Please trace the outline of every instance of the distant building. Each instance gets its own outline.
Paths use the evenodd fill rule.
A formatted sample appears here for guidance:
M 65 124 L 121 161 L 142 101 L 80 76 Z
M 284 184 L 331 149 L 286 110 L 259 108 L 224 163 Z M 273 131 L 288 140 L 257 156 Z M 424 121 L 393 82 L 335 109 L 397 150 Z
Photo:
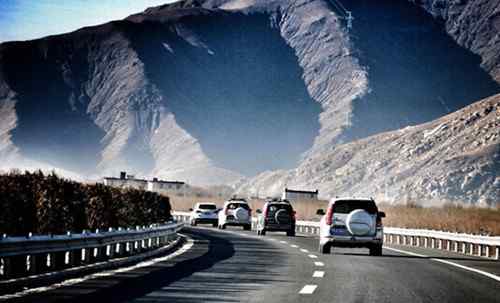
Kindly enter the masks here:
M 104 180 L 104 184 L 108 186 L 123 188 L 127 187 L 146 190 L 147 188 L 148 181 L 143 179 L 135 179 L 135 177 L 131 175 L 126 175 L 126 173 L 125 172 L 121 172 L 119 178 L 111 177 L 105 177 Z
M 110 186 L 122 188 L 127 188 L 127 187 L 161 193 L 169 194 L 184 194 L 188 186 L 185 182 L 177 181 L 170 181 L 160 180 L 154 177 L 153 180 L 137 179 L 132 175 L 127 175 L 126 172 L 121 172 L 119 178 L 111 177 L 104 177 L 104 184 Z
M 155 177 L 152 181 L 148 181 L 147 190 L 157 192 L 183 192 L 183 191 L 187 186 L 185 182 L 177 181 L 169 181 L 159 180 Z
M 318 195 L 319 191 L 317 190 L 313 191 L 295 190 L 285 188 L 282 195 L 282 199 L 291 200 L 318 200 Z

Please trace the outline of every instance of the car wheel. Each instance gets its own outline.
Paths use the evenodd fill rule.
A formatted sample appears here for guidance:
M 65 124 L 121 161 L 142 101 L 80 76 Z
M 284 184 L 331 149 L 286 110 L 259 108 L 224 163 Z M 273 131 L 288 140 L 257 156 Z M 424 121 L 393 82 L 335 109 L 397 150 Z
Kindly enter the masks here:
M 223 230 L 227 228 L 226 227 L 225 224 L 222 224 L 221 226 L 221 230 L 222 228 Z
M 251 225 L 244 225 L 243 228 L 245 230 L 251 230 Z
M 214 227 L 218 227 L 218 224 L 217 223 L 213 223 L 212 226 Z
M 261 235 L 261 231 L 259 230 L 257 230 L 257 235 L 260 236 Z
M 372 256 L 382 256 L 382 245 L 374 245 L 369 248 L 369 254 Z
M 331 252 L 331 246 L 327 243 L 322 245 L 320 243 L 319 248 L 319 252 L 323 254 L 330 254 Z
M 291 231 L 287 231 L 287 236 L 294 237 L 295 237 L 295 230 L 289 230 Z
M 261 233 L 262 236 L 265 236 L 266 235 L 266 231 L 264 230 L 262 230 Z

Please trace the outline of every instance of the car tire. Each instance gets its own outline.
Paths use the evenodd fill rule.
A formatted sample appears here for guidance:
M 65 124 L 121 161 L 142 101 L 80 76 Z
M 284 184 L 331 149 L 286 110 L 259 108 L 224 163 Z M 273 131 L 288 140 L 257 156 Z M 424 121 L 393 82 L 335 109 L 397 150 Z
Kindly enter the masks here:
M 261 230 L 260 233 L 261 236 L 265 236 L 266 235 L 266 231 L 265 230 Z
M 291 230 L 287 231 L 287 236 L 291 237 L 295 237 L 295 230 Z
M 227 228 L 226 227 L 225 224 L 222 224 L 221 226 L 221 230 L 222 228 L 223 230 Z
M 217 223 L 213 223 L 212 225 L 213 227 L 217 227 L 219 225 Z
M 191 221 L 191 226 L 196 226 L 197 224 L 195 220 Z
M 247 231 L 247 230 L 251 230 L 251 225 L 245 225 L 244 224 L 243 229 Z
M 374 245 L 370 247 L 369 248 L 369 254 L 372 256 L 382 256 L 382 245 Z
M 324 245 L 320 244 L 319 247 L 319 252 L 322 254 L 330 254 L 331 252 L 331 247 L 328 243 L 326 244 L 322 244 Z

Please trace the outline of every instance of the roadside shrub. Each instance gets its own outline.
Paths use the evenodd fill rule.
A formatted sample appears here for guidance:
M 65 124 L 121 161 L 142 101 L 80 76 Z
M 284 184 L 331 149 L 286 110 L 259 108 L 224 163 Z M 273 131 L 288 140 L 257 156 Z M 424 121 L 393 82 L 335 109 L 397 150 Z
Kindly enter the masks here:
M 5 233 L 9 235 L 25 235 L 31 232 L 38 234 L 61 234 L 67 231 L 80 232 L 84 229 L 90 229 L 114 227 L 125 227 L 139 225 L 147 225 L 164 221 L 170 218 L 170 205 L 169 198 L 152 192 L 128 188 L 124 189 L 113 188 L 102 184 L 84 184 L 60 178 L 54 173 L 45 176 L 40 170 L 34 173 L 26 172 L 12 171 L 9 173 L 0 175 L 0 233 Z

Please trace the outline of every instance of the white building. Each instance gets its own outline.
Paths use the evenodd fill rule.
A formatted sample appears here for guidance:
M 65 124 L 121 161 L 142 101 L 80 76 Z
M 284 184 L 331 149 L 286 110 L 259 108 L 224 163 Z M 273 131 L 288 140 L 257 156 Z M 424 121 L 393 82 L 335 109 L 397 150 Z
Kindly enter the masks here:
M 121 172 L 119 178 L 111 177 L 104 177 L 104 185 L 122 188 L 127 188 L 127 187 L 161 193 L 168 194 L 184 194 L 188 186 L 185 182 L 177 181 L 170 181 L 158 180 L 157 178 L 153 178 L 153 180 L 136 179 L 134 176 L 128 175 L 127 176 L 125 172 Z
M 285 188 L 282 194 L 282 199 L 291 200 L 289 201 L 296 200 L 318 200 L 318 190 L 312 191 L 298 190 L 294 190 L 286 188 Z

